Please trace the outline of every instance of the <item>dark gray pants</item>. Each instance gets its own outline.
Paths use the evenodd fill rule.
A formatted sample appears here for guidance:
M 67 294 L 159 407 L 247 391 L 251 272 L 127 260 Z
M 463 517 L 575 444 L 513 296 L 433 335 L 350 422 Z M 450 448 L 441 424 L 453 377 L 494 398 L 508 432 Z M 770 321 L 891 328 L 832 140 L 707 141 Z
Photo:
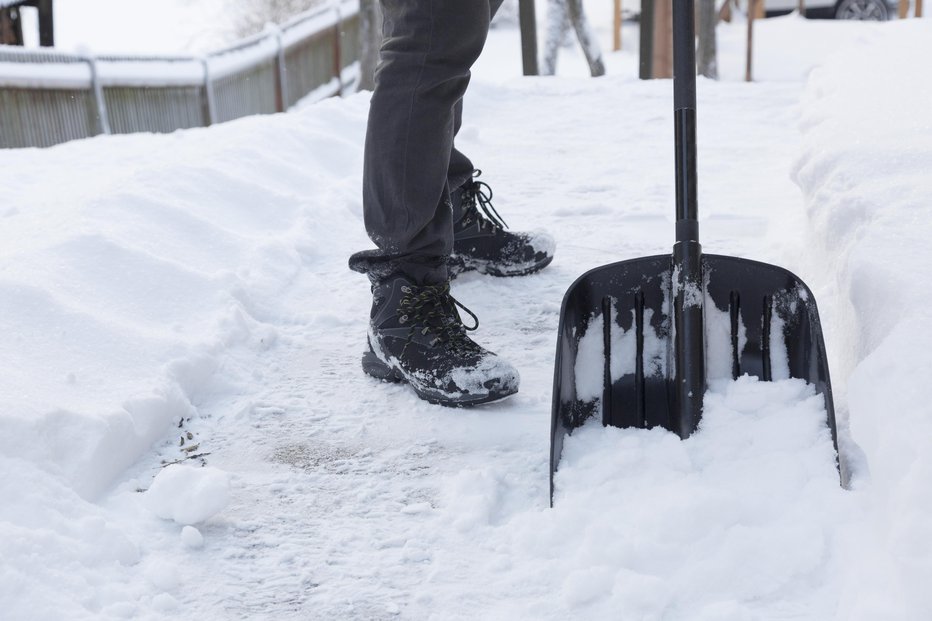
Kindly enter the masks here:
M 447 279 L 446 260 L 453 248 L 453 225 L 449 194 L 470 178 L 474 167 L 469 159 L 454 148 L 454 139 L 462 120 L 462 102 L 470 77 L 470 69 L 484 46 L 491 18 L 504 0 L 381 0 L 383 15 L 383 39 L 370 108 L 364 158 L 363 187 L 364 218 L 368 234 L 379 249 L 369 257 L 373 272 L 386 274 L 399 271 L 424 283 L 442 282 Z

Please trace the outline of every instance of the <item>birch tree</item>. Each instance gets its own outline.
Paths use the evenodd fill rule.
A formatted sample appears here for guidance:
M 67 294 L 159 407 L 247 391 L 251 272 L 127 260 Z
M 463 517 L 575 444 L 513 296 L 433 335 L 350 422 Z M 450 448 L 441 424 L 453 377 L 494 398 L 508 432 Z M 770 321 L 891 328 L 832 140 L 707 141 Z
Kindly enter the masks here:
M 716 34 L 715 28 L 717 20 L 717 14 L 715 6 L 715 0 L 698 0 L 697 7 L 697 28 L 698 42 L 697 65 L 698 73 L 710 79 L 717 79 L 718 75 L 717 64 L 717 57 Z
M 574 31 L 587 61 L 591 75 L 595 77 L 605 75 L 605 70 L 601 50 L 596 37 L 583 11 L 582 0 L 548 0 L 546 36 L 545 46 L 541 70 L 541 75 L 555 75 L 557 57 L 559 49 L 565 42 L 571 27 Z

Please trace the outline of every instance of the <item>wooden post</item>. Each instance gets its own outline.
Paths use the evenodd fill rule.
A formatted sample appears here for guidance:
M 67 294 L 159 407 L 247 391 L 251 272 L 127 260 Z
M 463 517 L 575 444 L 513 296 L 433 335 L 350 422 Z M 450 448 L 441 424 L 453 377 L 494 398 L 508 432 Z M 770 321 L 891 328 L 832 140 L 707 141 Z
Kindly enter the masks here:
M 39 40 L 40 46 L 47 47 L 54 47 L 54 22 L 53 15 L 52 0 L 36 0 L 36 6 L 39 16 Z
M 745 81 L 752 82 L 753 41 L 753 23 L 758 10 L 758 5 L 762 4 L 761 0 L 748 0 L 747 33 L 746 69 Z
M 915 11 L 914 16 L 917 18 L 921 18 L 923 15 L 923 0 L 916 0 Z
M 898 5 L 898 19 L 904 19 L 908 17 L 909 8 L 910 4 L 910 0 L 899 0 Z
M 519 0 L 519 23 L 521 38 L 523 72 L 524 76 L 539 75 L 538 62 L 537 37 L 535 7 L 534 0 Z
M 622 0 L 614 0 L 614 15 L 613 46 L 613 51 L 618 51 L 622 49 Z
M 655 0 L 654 5 L 652 78 L 673 78 L 672 26 L 672 0 Z
M 653 10 L 654 0 L 641 0 L 641 11 L 639 31 L 640 31 L 639 54 L 639 79 L 652 79 L 653 37 L 654 10 Z
M 21 15 L 17 6 L 11 6 L 0 9 L 0 44 L 22 46 L 24 43 L 23 39 Z
M 806 17 L 806 4 L 805 0 L 798 0 L 797 5 L 797 11 L 800 16 Z

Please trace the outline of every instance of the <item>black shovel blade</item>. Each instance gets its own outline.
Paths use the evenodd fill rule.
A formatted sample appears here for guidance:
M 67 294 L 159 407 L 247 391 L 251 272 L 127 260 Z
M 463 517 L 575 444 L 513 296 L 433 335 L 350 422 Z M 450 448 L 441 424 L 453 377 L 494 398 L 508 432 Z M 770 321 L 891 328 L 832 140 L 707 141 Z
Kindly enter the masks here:
M 672 256 L 662 255 L 618 262 L 594 269 L 581 276 L 567 291 L 562 306 L 556 355 L 553 397 L 550 464 L 551 502 L 553 498 L 553 478 L 560 460 L 565 436 L 592 416 L 598 416 L 606 426 L 643 428 L 664 427 L 685 437 L 688 433 L 676 428 L 673 385 L 672 285 L 673 277 Z M 783 268 L 746 259 L 703 254 L 705 350 L 706 354 L 706 380 L 751 375 L 766 381 L 793 377 L 807 381 L 824 397 L 828 425 L 837 451 L 837 435 L 827 358 L 816 303 L 811 291 L 798 277 Z

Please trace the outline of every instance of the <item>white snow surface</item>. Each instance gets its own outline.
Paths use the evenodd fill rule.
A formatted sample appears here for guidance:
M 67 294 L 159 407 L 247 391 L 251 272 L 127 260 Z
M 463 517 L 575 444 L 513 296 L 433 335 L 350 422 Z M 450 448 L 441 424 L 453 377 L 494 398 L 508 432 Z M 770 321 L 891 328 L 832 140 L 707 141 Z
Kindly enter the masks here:
M 578 79 L 581 56 L 561 50 L 562 78 L 530 79 L 507 75 L 519 49 L 514 29 L 497 28 L 475 72 L 459 142 L 495 189 L 495 204 L 515 229 L 546 229 L 557 239 L 556 260 L 540 274 L 514 280 L 464 274 L 453 284 L 456 297 L 480 316 L 479 342 L 515 364 L 522 376 L 521 392 L 501 403 L 461 411 L 430 406 L 402 385 L 380 384 L 360 372 L 370 300 L 368 282 L 345 266 L 350 252 L 370 247 L 362 222 L 360 183 L 368 94 L 329 100 L 291 112 L 170 134 L 100 137 L 54 147 L 0 152 L 0 362 L 0 612 L 11 621 L 107 619 L 619 619 L 737 621 L 756 619 L 916 621 L 932 618 L 932 413 L 928 404 L 930 291 L 926 285 L 932 192 L 932 86 L 916 76 L 932 53 L 932 25 L 923 20 L 876 25 L 809 22 L 792 18 L 760 22 L 761 41 L 782 40 L 813 51 L 803 64 L 778 65 L 779 47 L 762 52 L 760 81 L 749 85 L 727 80 L 699 82 L 699 199 L 704 250 L 776 263 L 801 275 L 819 299 L 835 389 L 847 490 L 840 487 L 819 397 L 798 380 L 714 382 L 700 431 L 685 443 L 665 432 L 585 427 L 569 438 L 557 483 L 557 507 L 548 508 L 548 458 L 553 354 L 561 295 L 578 274 L 606 262 L 671 251 L 673 203 L 672 84 L 634 80 L 635 46 L 608 56 L 605 79 Z M 724 43 L 741 36 L 738 25 L 719 28 Z M 592 11 L 599 37 L 607 31 Z
M 146 505 L 158 516 L 188 526 L 205 521 L 225 508 L 229 502 L 230 484 L 228 474 L 210 466 L 194 467 L 178 464 L 171 464 L 162 469 L 156 476 L 144 496 Z M 189 530 L 182 529 L 182 539 L 196 544 L 198 538 Z

